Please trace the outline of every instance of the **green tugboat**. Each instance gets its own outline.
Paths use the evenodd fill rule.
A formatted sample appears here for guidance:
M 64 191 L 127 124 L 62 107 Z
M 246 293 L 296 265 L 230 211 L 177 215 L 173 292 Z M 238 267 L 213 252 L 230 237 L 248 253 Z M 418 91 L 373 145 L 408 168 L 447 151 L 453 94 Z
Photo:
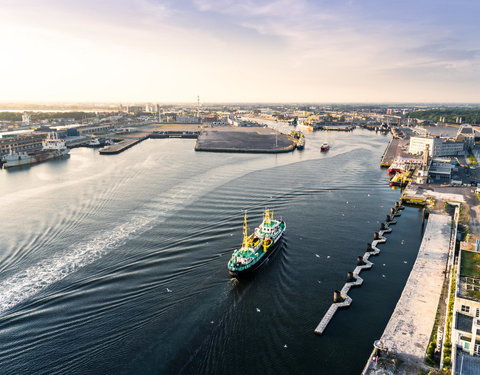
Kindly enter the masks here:
M 252 234 L 248 235 L 247 222 L 247 217 L 246 212 L 244 217 L 243 238 L 242 248 L 234 251 L 231 258 L 228 263 L 228 269 L 230 274 L 234 277 L 240 277 L 251 273 L 260 267 L 276 249 L 283 234 L 286 228 L 286 223 L 282 220 L 273 220 L 273 210 L 266 209 L 264 214 L 264 218 L 262 223 Z

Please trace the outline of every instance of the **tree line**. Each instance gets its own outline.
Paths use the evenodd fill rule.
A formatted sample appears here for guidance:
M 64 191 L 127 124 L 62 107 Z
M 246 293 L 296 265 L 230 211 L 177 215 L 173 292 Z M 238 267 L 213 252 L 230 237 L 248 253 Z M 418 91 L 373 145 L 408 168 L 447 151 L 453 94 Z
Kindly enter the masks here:
M 95 115 L 97 114 L 90 112 L 31 112 L 31 121 L 44 120 L 65 119 L 75 119 L 76 121 L 97 116 Z M 0 121 L 22 121 L 22 112 L 0 112 Z
M 408 117 L 424 120 L 429 120 L 435 122 L 439 122 L 441 118 L 445 118 L 444 122 L 455 123 L 457 118 L 462 117 L 462 123 L 480 124 L 480 109 L 435 109 L 433 110 L 425 110 L 409 112 Z

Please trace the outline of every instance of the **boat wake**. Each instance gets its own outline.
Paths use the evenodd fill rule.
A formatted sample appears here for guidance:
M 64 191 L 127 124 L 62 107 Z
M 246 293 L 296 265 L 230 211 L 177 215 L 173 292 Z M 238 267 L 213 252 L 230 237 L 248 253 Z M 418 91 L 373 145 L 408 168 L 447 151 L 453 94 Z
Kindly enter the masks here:
M 203 189 L 194 184 L 180 189 L 175 187 L 175 192 L 169 191 L 166 197 L 160 197 L 152 201 L 146 206 L 138 210 L 130 217 L 112 229 L 98 233 L 92 238 L 83 243 L 73 245 L 50 258 L 41 261 L 15 274 L 0 282 L 0 314 L 11 309 L 35 295 L 50 285 L 63 279 L 81 268 L 93 263 L 111 251 L 125 244 L 130 240 L 139 236 L 164 221 L 170 216 L 190 203 Z
M 152 217 L 146 217 L 134 216 L 126 222 L 118 226 L 113 230 L 108 233 L 102 233 L 85 243 L 70 248 L 62 255 L 42 261 L 12 276 L 0 283 L 0 313 L 3 313 L 30 298 L 48 286 L 63 279 L 80 268 L 87 266 L 100 258 L 111 250 L 125 244 L 130 239 L 139 235 L 152 227 L 153 223 L 159 222 Z

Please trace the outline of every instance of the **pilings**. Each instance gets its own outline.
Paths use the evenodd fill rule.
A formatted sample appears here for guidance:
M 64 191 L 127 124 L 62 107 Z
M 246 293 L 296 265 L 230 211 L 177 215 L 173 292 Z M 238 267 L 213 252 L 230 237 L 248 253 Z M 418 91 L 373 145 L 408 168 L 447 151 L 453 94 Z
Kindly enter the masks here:
M 362 270 L 367 270 L 373 267 L 373 263 L 369 261 L 370 256 L 374 256 L 380 254 L 380 249 L 376 246 L 381 243 L 385 243 L 387 239 L 383 236 L 385 233 L 389 233 L 393 230 L 388 226 L 397 223 L 392 219 L 396 216 L 400 216 L 399 210 L 405 209 L 399 202 L 395 202 L 395 207 L 391 209 L 390 215 L 387 215 L 385 223 L 381 223 L 380 231 L 374 233 L 374 238 L 373 242 L 367 244 L 367 249 L 363 256 L 357 256 L 357 265 L 353 272 L 347 272 L 347 281 L 341 290 L 335 290 L 333 303 L 315 329 L 314 333 L 321 335 L 324 331 L 338 309 L 350 306 L 352 299 L 348 295 L 348 293 L 352 287 L 357 287 L 363 284 L 363 280 L 359 275 Z

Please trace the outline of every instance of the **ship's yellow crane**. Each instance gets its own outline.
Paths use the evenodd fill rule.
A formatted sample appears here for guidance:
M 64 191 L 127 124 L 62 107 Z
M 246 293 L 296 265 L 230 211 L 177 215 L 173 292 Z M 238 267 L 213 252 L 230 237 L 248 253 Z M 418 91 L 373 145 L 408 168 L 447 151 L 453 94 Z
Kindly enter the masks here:
M 270 225 L 273 218 L 273 210 L 269 209 L 266 209 L 264 215 L 264 223 L 268 225 Z

